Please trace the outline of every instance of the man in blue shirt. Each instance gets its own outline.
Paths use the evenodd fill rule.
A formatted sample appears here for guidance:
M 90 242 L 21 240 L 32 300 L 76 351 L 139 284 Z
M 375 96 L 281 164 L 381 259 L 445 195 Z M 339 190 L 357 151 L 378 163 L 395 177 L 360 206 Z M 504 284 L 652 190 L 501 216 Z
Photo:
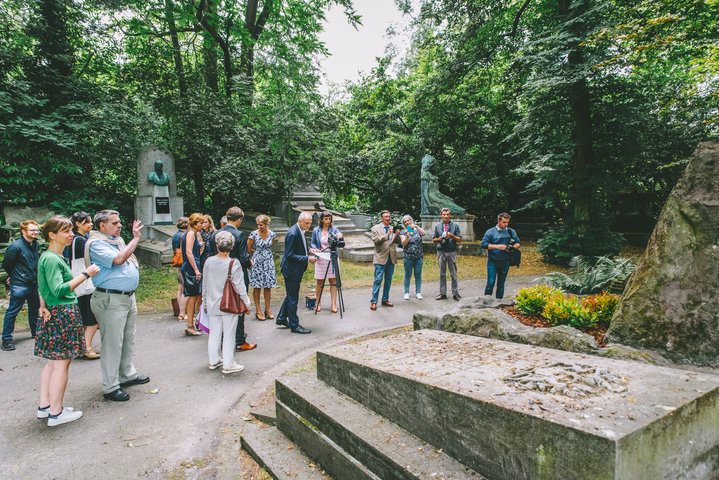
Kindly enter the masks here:
M 139 376 L 132 362 L 137 312 L 136 300 L 134 293 L 139 283 L 139 265 L 133 253 L 139 242 L 143 225 L 136 219 L 132 226 L 133 239 L 126 245 L 120 236 L 121 224 L 118 212 L 113 210 L 102 210 L 95 215 L 94 222 L 98 231 L 91 232 L 86 244 L 85 258 L 86 266 L 92 263 L 100 266 L 100 272 L 92 279 L 96 288 L 91 301 L 91 307 L 99 323 L 102 342 L 101 368 L 104 398 L 113 401 L 127 401 L 129 396 L 122 388 L 149 382 L 149 376 Z
M 16 317 L 27 300 L 28 307 L 28 319 L 32 337 L 34 338 L 37 324 L 39 307 L 38 284 L 37 280 L 39 255 L 37 239 L 39 231 L 39 225 L 34 220 L 25 220 L 20 225 L 21 237 L 8 246 L 2 262 L 2 267 L 9 276 L 10 292 L 10 301 L 4 318 L 2 336 L 2 350 L 11 351 L 16 349 L 12 341 Z
M 487 273 L 488 278 L 485 290 L 485 295 L 491 296 L 496 282 L 497 287 L 496 294 L 496 298 L 501 299 L 504 295 L 504 286 L 509 268 L 509 257 L 508 248 L 520 248 L 519 239 L 513 229 L 508 228 L 510 217 L 509 213 L 503 212 L 497 216 L 497 226 L 491 228 L 486 231 L 481 243 L 481 247 L 488 249 Z

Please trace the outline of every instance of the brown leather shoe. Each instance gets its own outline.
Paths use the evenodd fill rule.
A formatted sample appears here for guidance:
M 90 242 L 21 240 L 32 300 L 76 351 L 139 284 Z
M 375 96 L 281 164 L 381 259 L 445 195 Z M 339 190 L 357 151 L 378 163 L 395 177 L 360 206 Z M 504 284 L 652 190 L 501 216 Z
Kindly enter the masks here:
M 254 349 L 257 347 L 257 344 L 253 344 L 245 343 L 244 344 L 236 346 L 236 351 L 246 351 Z
M 447 299 L 447 298 L 446 294 L 441 294 L 441 293 L 435 297 L 435 300 L 442 300 Z
M 377 308 L 377 307 L 376 303 L 372 303 L 370 306 L 371 311 L 372 310 L 376 310 Z
M 391 302 L 387 301 L 382 301 L 382 305 L 388 307 L 393 307 L 393 304 Z

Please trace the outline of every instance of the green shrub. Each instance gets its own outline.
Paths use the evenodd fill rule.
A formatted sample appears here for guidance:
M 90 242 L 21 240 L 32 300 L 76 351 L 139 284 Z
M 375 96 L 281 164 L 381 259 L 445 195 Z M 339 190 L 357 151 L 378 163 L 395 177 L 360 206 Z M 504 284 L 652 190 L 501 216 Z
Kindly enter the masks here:
M 590 309 L 583 305 L 581 300 L 577 297 L 566 297 L 562 296 L 549 299 L 545 305 L 542 315 L 554 326 L 561 325 L 567 325 L 576 328 L 583 328 L 592 325 L 596 322 L 596 315 L 590 311 Z
M 620 296 L 605 292 L 600 293 L 602 294 L 585 297 L 581 300 L 582 305 L 589 309 L 590 312 L 595 316 L 597 324 L 609 325 L 614 312 L 618 304 Z
M 382 223 L 381 212 L 377 212 L 373 214 L 370 214 L 370 218 L 368 220 L 366 226 L 367 229 L 370 229 L 377 224 Z M 407 213 L 397 212 L 390 212 L 391 220 L 389 225 L 396 226 L 401 226 L 402 224 L 401 218 Z
M 535 285 L 537 286 L 527 287 L 520 289 L 515 298 L 516 305 L 516 309 L 520 312 L 527 315 L 537 315 L 541 314 L 547 301 L 553 297 L 562 296 L 561 290 L 545 285 Z
M 575 257 L 580 255 L 591 257 L 595 257 L 608 255 L 613 256 L 620 252 L 624 239 L 623 235 L 609 231 L 608 222 L 604 219 L 599 219 L 591 224 L 585 233 L 579 233 L 580 229 L 575 225 L 568 223 L 550 227 L 542 238 L 538 241 L 537 249 L 549 263 L 567 264 Z
M 626 259 L 612 259 L 608 257 L 589 258 L 578 256 L 571 259 L 570 266 L 575 270 L 568 275 L 560 272 L 553 272 L 543 276 L 539 280 L 569 293 L 580 294 L 597 293 L 607 288 L 614 280 L 626 278 L 631 274 L 635 267 L 633 263 Z

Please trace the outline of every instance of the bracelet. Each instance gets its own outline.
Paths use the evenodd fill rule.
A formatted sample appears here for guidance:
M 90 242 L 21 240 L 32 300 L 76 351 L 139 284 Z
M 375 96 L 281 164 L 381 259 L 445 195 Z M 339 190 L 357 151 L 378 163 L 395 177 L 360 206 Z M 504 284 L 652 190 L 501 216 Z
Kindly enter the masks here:
M 84 275 L 86 279 L 90 279 L 91 278 L 89 274 L 85 271 L 84 272 L 83 270 L 82 275 Z

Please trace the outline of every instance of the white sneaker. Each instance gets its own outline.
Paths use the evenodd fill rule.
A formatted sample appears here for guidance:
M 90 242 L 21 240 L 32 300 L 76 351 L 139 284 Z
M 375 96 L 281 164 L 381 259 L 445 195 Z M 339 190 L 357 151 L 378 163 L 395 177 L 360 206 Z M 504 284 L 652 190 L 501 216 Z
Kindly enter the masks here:
M 223 362 L 221 359 L 217 362 L 208 364 L 208 368 L 211 370 L 214 370 L 221 366 L 222 366 Z
M 82 411 L 75 411 L 69 408 L 64 408 L 61 412 L 57 417 L 53 417 L 48 414 L 48 421 L 47 425 L 50 427 L 74 421 L 82 417 L 83 414 Z
M 235 363 L 233 365 L 228 368 L 222 368 L 222 373 L 225 374 L 237 373 L 242 372 L 245 368 L 245 367 L 239 364 Z
M 405 293 L 403 298 L 405 299 L 403 300 L 409 300 L 410 298 L 409 294 L 407 293 Z
M 422 300 L 423 298 L 422 294 L 421 293 L 417 293 L 416 296 L 417 299 Z
M 38 407 L 37 412 L 37 418 L 39 419 L 43 419 L 48 418 L 50 409 L 49 405 L 48 407 L 44 408 L 42 408 Z M 74 409 L 71 407 L 64 407 L 65 410 L 73 411 Z

